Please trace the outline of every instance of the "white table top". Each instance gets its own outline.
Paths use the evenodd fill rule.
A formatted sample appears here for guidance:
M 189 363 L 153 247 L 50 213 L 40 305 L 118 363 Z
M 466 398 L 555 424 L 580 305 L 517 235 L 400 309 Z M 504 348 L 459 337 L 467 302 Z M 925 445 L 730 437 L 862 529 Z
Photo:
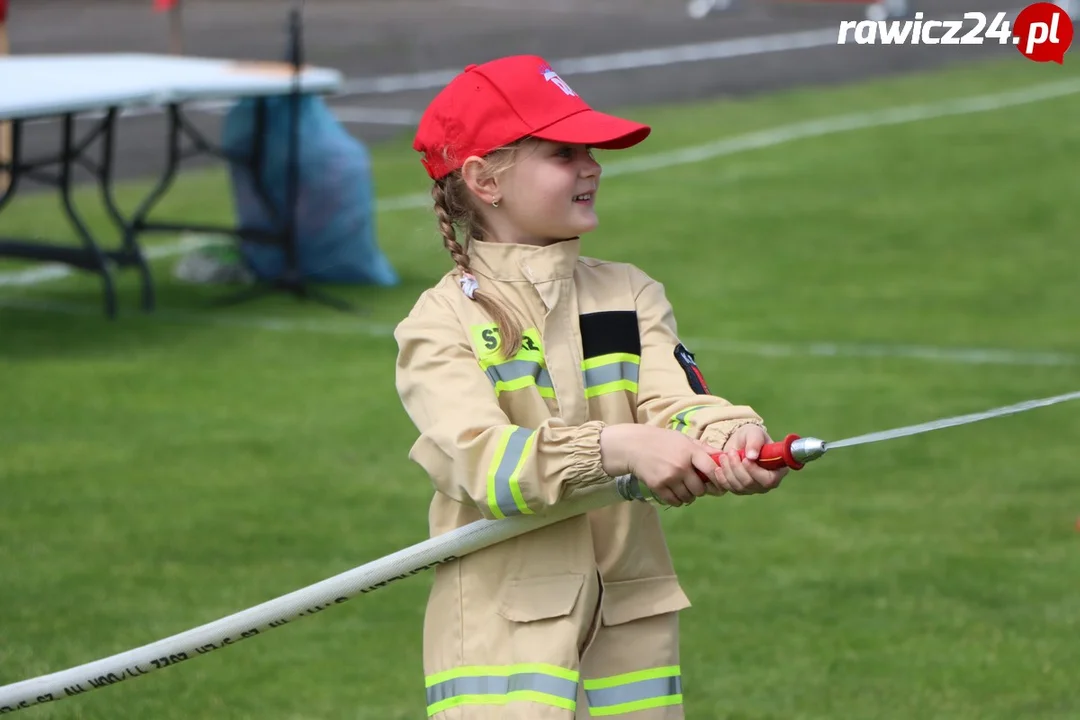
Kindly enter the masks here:
M 260 62 L 150 54 L 64 54 L 60 55 L 14 55 L 0 57 L 0 119 L 27 118 L 140 105 L 163 105 L 175 102 L 228 99 L 289 93 L 294 80 L 291 66 L 286 63 Z M 333 69 L 308 66 L 301 74 L 300 90 L 307 93 L 329 93 L 338 90 L 342 80 L 341 72 Z

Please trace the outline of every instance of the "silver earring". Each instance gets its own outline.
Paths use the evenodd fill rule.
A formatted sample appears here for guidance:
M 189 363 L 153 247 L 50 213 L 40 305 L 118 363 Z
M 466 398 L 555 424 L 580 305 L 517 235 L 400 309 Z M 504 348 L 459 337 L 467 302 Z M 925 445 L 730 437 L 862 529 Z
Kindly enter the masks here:
M 494 208 L 498 208 L 499 206 L 499 204 L 497 200 L 493 201 L 492 200 L 492 205 Z

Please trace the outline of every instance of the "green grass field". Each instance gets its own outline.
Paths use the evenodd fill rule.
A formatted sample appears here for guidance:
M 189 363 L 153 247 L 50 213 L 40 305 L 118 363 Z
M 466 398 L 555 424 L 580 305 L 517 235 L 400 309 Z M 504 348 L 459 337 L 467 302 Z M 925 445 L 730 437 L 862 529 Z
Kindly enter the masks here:
M 150 317 L 138 312 L 135 275 L 123 276 L 121 319 L 104 320 L 97 280 L 84 276 L 0 290 L 0 488 L 0 685 L 105 657 L 195 627 L 350 569 L 425 538 L 430 482 L 406 458 L 415 433 L 394 392 L 392 326 L 449 266 L 429 211 L 412 209 L 379 214 L 380 242 L 405 279 L 395 290 L 334 289 L 369 311 L 361 319 L 278 296 L 223 310 L 211 302 L 232 289 L 181 285 L 170 277 L 173 258 L 156 263 L 161 310 Z M 681 327 L 715 393 L 759 409 L 776 437 L 791 432 L 833 439 L 1080 389 L 1079 201 L 1080 93 L 1031 104 L 809 138 L 642 173 L 613 174 L 600 193 L 601 229 L 585 240 L 587 254 L 636 263 L 666 285 Z M 663 514 L 678 569 L 694 607 L 684 613 L 683 669 L 688 717 L 705 720 L 1048 720 L 1080 717 L 1080 532 L 1080 485 L 1075 467 L 1080 402 L 884 444 L 834 451 L 765 496 L 718 499 Z M 423 574 L 243 643 L 134 680 L 21 712 L 27 718 L 413 719 L 425 716 L 419 635 L 429 576 Z M 941 73 L 727 102 L 633 110 L 656 129 L 644 147 L 602 160 L 614 162 L 817 118 L 1003 91 L 1079 76 L 1075 68 L 1011 61 Z M 222 173 L 192 173 L 180 185 L 161 213 L 229 221 L 228 189 Z M 389 198 L 425 190 L 421 167 L 404 140 L 374 149 L 379 196 Z M 54 197 L 24 199 L 0 216 L 0 231 L 64 236 Z M 1009 351 L 1010 364 L 984 355 L 946 355 L 972 349 Z M 105 221 L 89 195 L 81 204 L 96 225 Z M 912 347 L 938 348 L 939 358 L 910 357 Z

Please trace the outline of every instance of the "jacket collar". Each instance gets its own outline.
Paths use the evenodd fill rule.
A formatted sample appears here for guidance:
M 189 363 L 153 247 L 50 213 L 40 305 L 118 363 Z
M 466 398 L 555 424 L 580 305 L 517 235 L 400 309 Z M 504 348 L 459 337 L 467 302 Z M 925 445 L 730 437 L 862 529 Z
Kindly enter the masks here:
M 470 266 L 474 272 L 496 281 L 524 281 L 534 283 L 571 278 L 578 260 L 580 251 L 580 238 L 573 238 L 543 246 L 487 242 L 474 240 L 469 243 Z

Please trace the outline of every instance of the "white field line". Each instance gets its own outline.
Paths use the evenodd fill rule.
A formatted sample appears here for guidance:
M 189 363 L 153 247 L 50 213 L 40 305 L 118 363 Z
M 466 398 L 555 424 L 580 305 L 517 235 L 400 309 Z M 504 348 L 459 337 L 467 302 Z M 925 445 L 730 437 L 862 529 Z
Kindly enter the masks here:
M 877 128 L 960 115 L 980 113 L 1039 102 L 1080 92 L 1080 78 L 1035 85 L 1012 91 L 931 103 L 892 107 L 879 110 L 827 117 L 728 138 L 709 143 L 651 155 L 611 164 L 604 169 L 604 176 L 636 173 L 694 163 L 714 158 L 778 145 L 797 140 L 865 129 Z
M 811 30 L 734 38 L 714 41 L 642 49 L 554 60 L 551 65 L 564 77 L 579 75 L 671 66 L 686 63 L 731 59 L 757 55 L 837 46 L 840 25 L 838 24 Z M 441 88 L 462 72 L 461 66 L 432 71 L 348 79 L 343 83 L 337 96 L 372 95 Z M 928 19 L 961 19 L 962 16 L 925 13 Z M 1020 10 L 1006 11 L 1006 16 L 1011 20 Z
M 35 285 L 50 281 L 64 278 L 73 274 L 74 270 L 69 266 L 57 263 L 47 263 L 26 270 L 6 273 L 0 273 L 0 287 L 18 287 Z M 198 248 L 205 244 L 205 240 L 195 237 L 184 237 L 174 242 L 151 246 L 144 248 L 143 253 L 148 260 L 156 260 L 175 256 Z
M 985 112 L 1047 100 L 1080 92 L 1080 78 L 1041 84 L 1006 92 L 931 103 L 900 106 L 873 111 L 833 116 L 725 138 L 708 143 L 606 164 L 603 173 L 605 177 L 633 174 L 700 162 L 711 159 L 780 145 L 802 139 L 952 116 Z M 66 265 L 51 264 L 21 271 L 0 273 L 0 287 L 33 285 L 71 275 L 74 271 Z M 389 212 L 430 207 L 432 200 L 426 192 L 392 197 L 377 201 L 377 212 Z M 193 247 L 190 238 L 175 242 L 149 247 L 146 251 L 148 257 L 155 259 L 170 257 L 189 251 Z
M 836 45 L 839 25 L 813 30 L 736 38 L 700 43 L 685 44 L 553 60 L 552 64 L 563 77 L 598 73 L 670 66 L 677 64 L 736 58 L 776 52 L 785 52 Z M 431 71 L 348 79 L 342 85 L 337 97 L 385 94 L 441 88 L 462 72 L 461 66 Z
M 1066 353 L 1026 351 L 985 348 L 951 348 L 924 346 L 858 344 L 852 343 L 761 343 L 690 337 L 683 340 L 690 348 L 713 351 L 727 355 L 782 358 L 797 358 L 806 357 L 908 359 L 966 365 L 998 365 L 1032 367 L 1072 367 L 1080 365 L 1080 356 Z M 346 336 L 363 336 L 383 340 L 392 340 L 395 325 L 362 321 L 334 321 L 197 313 L 160 309 L 149 316 L 156 322 L 193 326 L 208 326 L 287 333 L 303 333 Z M 0 299 L 0 307 L 29 311 L 98 318 L 102 318 L 100 308 L 79 304 L 11 297 Z

